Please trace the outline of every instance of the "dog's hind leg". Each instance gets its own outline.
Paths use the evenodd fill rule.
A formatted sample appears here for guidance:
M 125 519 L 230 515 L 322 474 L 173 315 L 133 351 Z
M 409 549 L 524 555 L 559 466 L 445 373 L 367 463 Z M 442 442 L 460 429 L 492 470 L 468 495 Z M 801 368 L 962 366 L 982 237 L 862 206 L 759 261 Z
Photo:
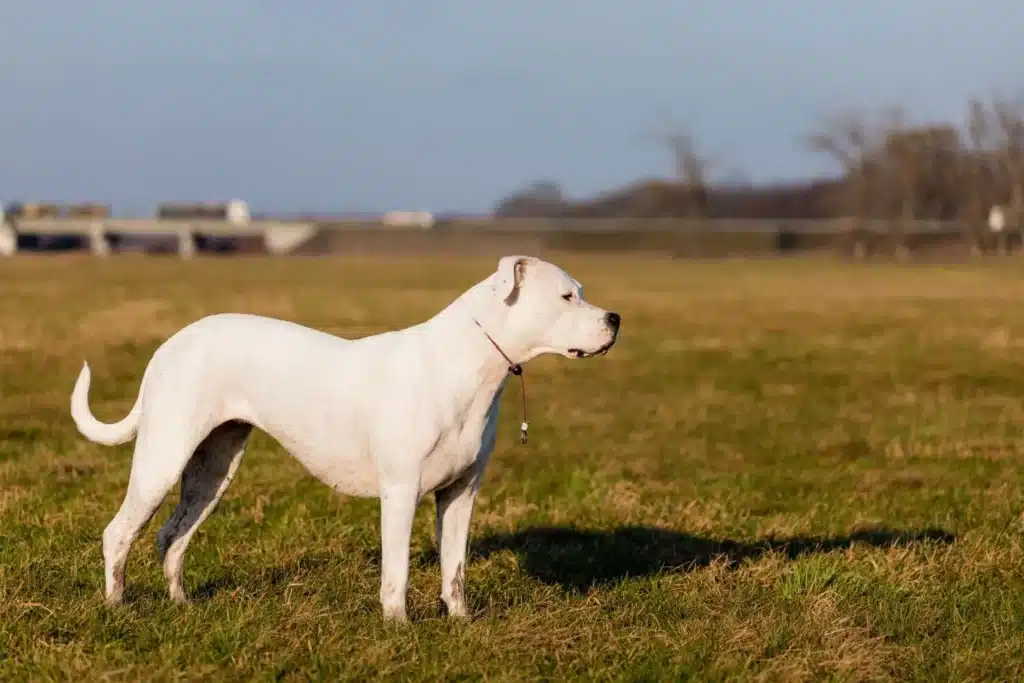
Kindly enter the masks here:
M 186 602 L 182 576 L 184 554 L 191 539 L 198 527 L 212 512 L 234 477 L 243 455 L 246 442 L 252 428 L 249 424 L 231 421 L 217 427 L 206 437 L 189 460 L 181 476 L 180 500 L 174 512 L 157 534 L 157 549 L 164 566 L 164 574 L 167 580 L 171 599 L 178 602 Z
M 105 567 L 105 594 L 108 604 L 121 602 L 125 586 L 126 563 L 132 546 L 141 531 L 150 520 L 180 475 L 196 444 L 180 437 L 182 433 L 169 430 L 163 426 L 144 422 L 140 427 L 136 440 L 131 472 L 125 497 L 117 513 L 103 532 L 103 551 Z

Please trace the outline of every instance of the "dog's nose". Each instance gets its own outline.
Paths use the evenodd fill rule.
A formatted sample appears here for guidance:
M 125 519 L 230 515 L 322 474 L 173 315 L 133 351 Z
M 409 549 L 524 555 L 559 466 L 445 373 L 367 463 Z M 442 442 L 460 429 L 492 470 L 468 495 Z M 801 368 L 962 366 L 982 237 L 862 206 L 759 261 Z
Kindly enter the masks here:
M 608 312 L 605 316 L 605 320 L 608 325 L 617 331 L 620 326 L 621 318 L 619 314 L 615 312 Z

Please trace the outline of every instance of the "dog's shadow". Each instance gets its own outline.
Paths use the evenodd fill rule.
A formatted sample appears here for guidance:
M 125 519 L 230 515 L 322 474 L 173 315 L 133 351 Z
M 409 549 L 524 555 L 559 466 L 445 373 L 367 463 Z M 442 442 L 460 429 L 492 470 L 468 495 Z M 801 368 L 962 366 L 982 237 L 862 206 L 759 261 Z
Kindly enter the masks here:
M 956 536 L 940 529 L 911 530 L 867 529 L 836 537 L 812 537 L 768 538 L 751 542 L 707 538 L 654 527 L 629 526 L 606 531 L 559 527 L 534 527 L 506 534 L 487 534 L 472 543 L 472 556 L 487 558 L 499 552 L 510 551 L 516 556 L 523 572 L 546 584 L 557 585 L 568 591 L 584 593 L 595 587 L 611 585 L 628 578 L 644 578 L 659 574 L 686 573 L 720 560 L 733 569 L 747 560 L 755 560 L 769 553 L 779 553 L 791 560 L 806 555 L 846 549 L 856 544 L 879 548 L 905 546 L 922 543 L 952 544 Z M 436 554 L 432 553 L 426 559 L 436 559 Z
M 778 553 L 791 560 L 807 555 L 846 549 L 858 544 L 876 548 L 902 547 L 926 543 L 949 544 L 956 540 L 954 535 L 940 529 L 900 530 L 877 528 L 858 530 L 842 536 L 828 537 L 797 536 L 786 538 L 767 538 L 749 542 L 703 537 L 655 527 L 630 526 L 607 530 L 540 526 L 509 533 L 486 533 L 472 542 L 469 559 L 486 559 L 505 551 L 513 552 L 522 571 L 540 582 L 560 587 L 567 592 L 583 594 L 595 588 L 616 584 L 626 579 L 685 573 L 707 566 L 717 560 L 732 568 L 770 553 Z M 192 597 L 195 602 L 207 602 L 223 591 L 231 592 L 244 584 L 281 589 L 300 571 L 328 576 L 338 560 L 336 553 L 314 553 L 294 562 L 264 568 L 257 576 L 241 577 L 236 570 L 225 570 L 223 574 L 200 585 Z M 412 555 L 412 564 L 419 568 L 436 567 L 438 556 L 435 548 Z M 363 556 L 370 566 L 380 568 L 379 548 L 367 549 Z M 139 597 L 162 598 L 164 590 L 155 588 L 150 591 L 143 590 Z

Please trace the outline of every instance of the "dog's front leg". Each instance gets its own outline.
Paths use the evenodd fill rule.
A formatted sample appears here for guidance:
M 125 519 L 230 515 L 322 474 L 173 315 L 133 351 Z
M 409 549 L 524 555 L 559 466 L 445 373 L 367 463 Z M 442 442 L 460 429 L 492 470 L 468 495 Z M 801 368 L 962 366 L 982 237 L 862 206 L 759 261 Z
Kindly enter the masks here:
M 385 620 L 403 621 L 407 620 L 406 611 L 406 602 L 411 534 L 419 493 L 417 483 L 384 485 L 381 490 L 381 535 L 382 551 L 380 599 Z
M 442 583 L 441 598 L 451 617 L 468 617 L 468 609 L 465 596 L 465 576 L 467 549 L 472 511 L 478 488 L 479 479 L 477 472 L 468 473 L 446 488 L 434 493 L 437 510 L 436 530 L 439 549 Z

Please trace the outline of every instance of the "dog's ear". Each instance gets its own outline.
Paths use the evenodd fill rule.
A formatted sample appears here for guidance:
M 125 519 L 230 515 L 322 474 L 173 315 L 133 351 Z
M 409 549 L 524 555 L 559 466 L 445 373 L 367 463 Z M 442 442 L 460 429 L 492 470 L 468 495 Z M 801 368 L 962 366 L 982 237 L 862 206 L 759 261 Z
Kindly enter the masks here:
M 525 275 L 526 267 L 529 261 L 529 257 L 516 255 L 502 257 L 499 261 L 495 282 L 495 289 L 507 305 L 514 305 L 518 299 L 519 291 Z

